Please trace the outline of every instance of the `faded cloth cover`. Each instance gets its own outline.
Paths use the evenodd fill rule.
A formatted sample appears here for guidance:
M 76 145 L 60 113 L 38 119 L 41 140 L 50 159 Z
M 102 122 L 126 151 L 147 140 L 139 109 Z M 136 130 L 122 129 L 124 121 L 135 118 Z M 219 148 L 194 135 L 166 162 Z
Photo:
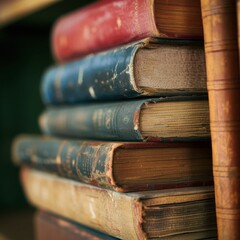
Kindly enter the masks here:
M 62 216 L 87 226 L 122 239 L 133 240 L 139 240 L 148 239 L 147 232 L 147 228 L 155 227 L 153 223 L 157 224 L 158 228 L 156 237 L 186 239 L 204 239 L 212 237 L 216 237 L 215 228 L 215 213 L 213 188 L 209 187 L 181 188 L 168 190 L 154 191 L 150 191 L 135 193 L 120 193 L 103 189 L 61 178 L 48 174 L 25 168 L 21 172 L 21 178 L 25 193 L 29 201 L 35 206 Z M 151 214 L 147 219 L 146 212 Z M 154 215 L 153 211 L 158 211 L 158 214 Z
M 61 17 L 56 23 L 52 32 L 52 46 L 53 52 L 57 60 L 66 61 L 84 55 L 97 52 L 102 50 L 107 49 L 147 37 L 154 36 L 182 38 L 201 38 L 202 34 L 201 13 L 199 0 L 179 0 L 171 4 L 168 0 L 158 0 L 159 10 L 164 11 L 164 7 L 175 5 L 177 10 L 168 12 L 168 24 L 161 24 L 160 32 L 158 31 L 155 20 L 155 8 L 157 4 L 155 0 L 102 0 L 94 3 L 84 8 L 80 9 Z M 176 23 L 176 18 L 181 20 L 188 25 L 189 31 L 183 33 L 181 28 Z M 188 6 L 193 9 L 191 13 L 183 10 Z

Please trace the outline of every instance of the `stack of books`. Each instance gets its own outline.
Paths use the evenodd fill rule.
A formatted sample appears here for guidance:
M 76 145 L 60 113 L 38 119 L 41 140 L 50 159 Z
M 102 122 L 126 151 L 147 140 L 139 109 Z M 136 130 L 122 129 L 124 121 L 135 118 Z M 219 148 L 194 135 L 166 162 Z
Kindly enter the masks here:
M 143 0 L 102 0 L 59 19 L 53 29 L 52 36 L 52 49 L 57 62 L 55 66 L 47 70 L 42 79 L 42 98 L 47 107 L 46 111 L 39 117 L 39 124 L 45 136 L 18 136 L 13 145 L 13 158 L 17 164 L 21 165 L 21 180 L 27 197 L 32 204 L 40 209 L 36 216 L 36 235 L 38 240 L 59 239 L 114 239 L 110 236 L 123 239 L 216 239 L 216 230 L 211 151 L 204 51 L 202 37 L 201 10 L 199 1 L 183 0 L 175 1 L 157 0 L 153 1 Z

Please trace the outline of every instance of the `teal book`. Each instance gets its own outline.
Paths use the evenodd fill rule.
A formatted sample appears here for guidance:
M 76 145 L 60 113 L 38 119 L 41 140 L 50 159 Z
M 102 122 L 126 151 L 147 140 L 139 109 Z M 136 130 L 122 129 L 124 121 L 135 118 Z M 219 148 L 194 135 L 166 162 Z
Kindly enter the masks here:
M 151 142 L 117 142 L 85 141 L 65 139 L 40 136 L 23 135 L 16 138 L 13 145 L 12 154 L 14 162 L 19 166 L 25 165 L 39 170 L 52 173 L 62 177 L 97 186 L 103 188 L 121 192 L 128 192 L 144 190 L 176 188 L 212 184 L 212 162 L 210 141 L 184 142 L 179 143 L 173 142 L 169 143 Z
M 133 98 L 144 96 L 185 95 L 195 93 L 199 94 L 206 93 L 206 78 L 205 61 L 203 45 L 202 41 L 164 40 L 160 40 L 156 38 L 150 38 L 97 54 L 93 54 L 75 61 L 52 67 L 46 73 L 43 77 L 41 91 L 44 104 L 70 104 L 93 101 L 113 100 Z
M 88 139 L 118 141 L 161 141 L 190 140 L 208 138 L 210 137 L 208 100 L 203 96 L 193 96 L 191 97 L 171 97 L 147 99 L 143 99 L 104 103 L 86 104 L 64 107 L 53 107 L 46 110 L 39 118 L 39 123 L 43 133 L 50 135 Z

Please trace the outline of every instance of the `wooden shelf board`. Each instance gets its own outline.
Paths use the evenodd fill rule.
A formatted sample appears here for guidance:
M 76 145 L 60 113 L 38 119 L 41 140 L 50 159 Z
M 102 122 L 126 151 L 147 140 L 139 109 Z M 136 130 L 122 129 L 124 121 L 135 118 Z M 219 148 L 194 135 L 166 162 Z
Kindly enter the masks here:
M 55 3 L 59 2 L 59 0 L 6 0 L 2 1 L 0 0 L 0 28 L 9 24 L 36 11 Z

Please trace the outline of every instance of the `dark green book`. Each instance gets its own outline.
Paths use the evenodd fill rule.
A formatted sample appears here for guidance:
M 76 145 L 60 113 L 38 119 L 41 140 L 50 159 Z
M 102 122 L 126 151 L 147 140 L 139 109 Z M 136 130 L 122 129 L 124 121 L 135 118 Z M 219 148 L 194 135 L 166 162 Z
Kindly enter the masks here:
M 210 138 L 209 122 L 208 100 L 203 97 L 167 97 L 165 98 L 145 99 L 106 103 L 85 104 L 76 106 L 67 107 L 51 108 L 41 115 L 40 120 L 40 124 L 42 131 L 46 134 L 69 137 L 75 137 L 83 139 L 91 139 L 116 141 L 162 141 L 185 140 L 190 140 L 206 138 Z
M 150 38 L 101 53 L 91 55 L 73 62 L 68 63 L 53 67 L 47 71 L 42 80 L 42 95 L 43 101 L 47 104 L 69 104 L 93 101 L 134 98 L 140 96 L 157 96 L 182 94 L 183 95 L 195 93 L 206 93 L 206 79 L 205 62 L 203 44 L 201 41 L 190 41 L 162 40 Z

